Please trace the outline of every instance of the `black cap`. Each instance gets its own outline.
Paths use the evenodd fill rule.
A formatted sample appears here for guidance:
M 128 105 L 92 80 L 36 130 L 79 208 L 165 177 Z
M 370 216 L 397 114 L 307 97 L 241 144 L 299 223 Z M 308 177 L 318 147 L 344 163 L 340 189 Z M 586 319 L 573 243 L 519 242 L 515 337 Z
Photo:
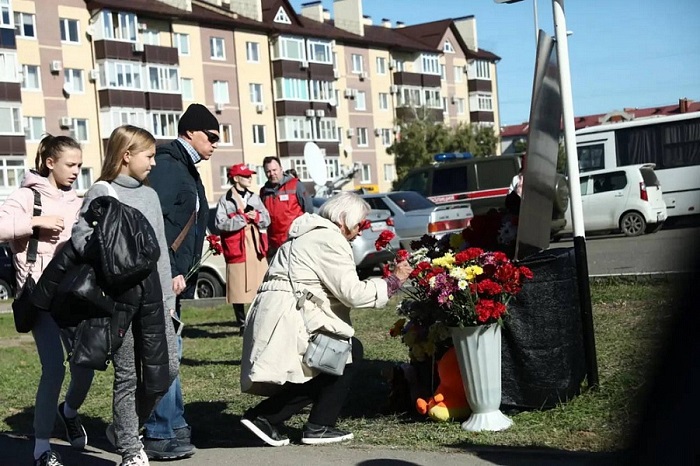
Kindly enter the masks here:
M 183 135 L 186 131 L 219 130 L 219 123 L 216 117 L 203 105 L 194 103 L 190 105 L 180 118 L 178 125 L 178 134 Z

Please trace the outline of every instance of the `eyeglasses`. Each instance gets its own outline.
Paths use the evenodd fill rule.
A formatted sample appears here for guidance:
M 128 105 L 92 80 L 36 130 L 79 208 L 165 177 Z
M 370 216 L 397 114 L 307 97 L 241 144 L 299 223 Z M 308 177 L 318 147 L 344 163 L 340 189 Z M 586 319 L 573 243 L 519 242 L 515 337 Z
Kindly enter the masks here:
M 210 143 L 214 144 L 220 141 L 220 136 L 211 132 L 207 130 L 201 130 L 207 137 Z

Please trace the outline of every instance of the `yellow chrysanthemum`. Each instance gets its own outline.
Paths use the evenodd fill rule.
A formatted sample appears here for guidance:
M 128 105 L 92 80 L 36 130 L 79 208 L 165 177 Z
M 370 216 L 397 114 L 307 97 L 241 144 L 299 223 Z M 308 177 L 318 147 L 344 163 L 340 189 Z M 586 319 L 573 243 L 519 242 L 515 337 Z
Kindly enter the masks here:
M 467 280 L 471 281 L 475 279 L 477 276 L 482 274 L 483 272 L 483 268 L 477 265 L 471 265 L 473 266 L 468 266 L 466 269 Z
M 455 260 L 454 255 L 451 253 L 446 253 L 445 255 L 439 258 L 436 258 L 432 260 L 432 264 L 438 266 L 446 268 L 449 268 L 454 264 Z

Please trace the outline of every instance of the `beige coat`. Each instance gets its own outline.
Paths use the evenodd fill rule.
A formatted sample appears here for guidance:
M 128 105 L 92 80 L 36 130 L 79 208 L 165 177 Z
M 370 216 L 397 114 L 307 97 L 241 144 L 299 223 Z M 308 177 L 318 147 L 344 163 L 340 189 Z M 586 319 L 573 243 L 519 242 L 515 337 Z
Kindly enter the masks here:
M 241 369 L 241 388 L 244 392 L 267 395 L 286 382 L 304 383 L 319 373 L 303 364 L 302 359 L 308 344 L 309 334 L 321 329 L 349 338 L 355 334 L 350 319 L 350 308 L 384 307 L 388 300 L 386 281 L 380 278 L 373 278 L 363 281 L 358 278 L 350 244 L 335 224 L 315 214 L 304 214 L 293 222 L 289 232 L 290 239 L 282 245 L 272 260 L 267 274 L 248 312 L 244 336 Z M 323 301 L 320 307 L 306 299 L 301 310 L 297 308 L 297 301 L 287 274 L 290 268 L 295 291 L 307 290 Z

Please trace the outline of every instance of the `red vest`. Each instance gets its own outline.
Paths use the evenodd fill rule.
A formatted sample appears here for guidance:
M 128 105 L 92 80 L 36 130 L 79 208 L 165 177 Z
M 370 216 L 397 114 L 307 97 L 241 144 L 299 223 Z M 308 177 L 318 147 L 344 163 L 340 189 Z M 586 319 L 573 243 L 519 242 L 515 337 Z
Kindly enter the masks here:
M 293 177 L 283 185 L 274 193 L 268 194 L 263 198 L 263 202 L 270 215 L 271 223 L 268 229 L 268 238 L 270 246 L 276 249 L 287 239 L 290 226 L 293 221 L 304 213 L 303 207 L 299 204 L 296 193 L 297 187 L 299 180 Z
M 234 232 L 224 231 L 221 232 L 223 254 L 226 264 L 246 262 L 247 257 L 245 232 L 247 228 L 252 228 L 253 241 L 256 247 L 256 252 L 259 258 L 265 257 L 267 250 L 267 241 L 266 234 L 260 232 L 255 225 L 246 227 Z M 232 190 L 230 193 L 236 205 L 240 206 L 245 204 L 240 196 Z M 239 215 L 244 216 L 244 211 L 239 208 L 237 212 L 229 213 L 229 218 Z M 257 211 L 256 223 L 259 221 L 260 215 Z

